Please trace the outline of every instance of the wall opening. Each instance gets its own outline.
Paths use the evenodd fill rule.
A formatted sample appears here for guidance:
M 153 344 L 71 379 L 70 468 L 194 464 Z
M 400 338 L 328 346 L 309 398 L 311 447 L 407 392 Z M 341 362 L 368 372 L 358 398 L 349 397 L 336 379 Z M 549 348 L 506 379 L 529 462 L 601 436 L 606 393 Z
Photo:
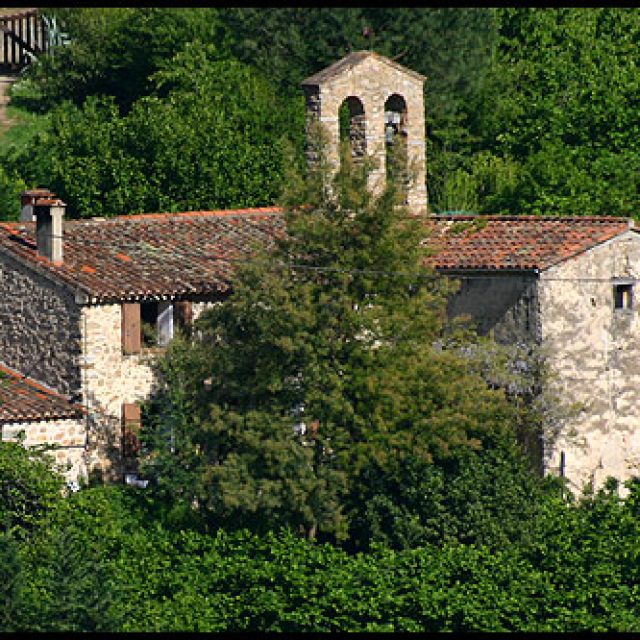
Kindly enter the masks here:
M 345 99 L 342 103 L 339 110 L 339 139 L 341 145 L 347 144 L 350 151 L 351 158 L 355 161 L 362 161 L 366 153 L 366 123 L 364 107 L 361 101 L 357 97 L 351 96 Z
M 400 203 L 407 204 L 407 200 L 409 184 L 409 175 L 407 141 L 407 108 L 405 99 L 398 94 L 392 94 L 385 103 L 384 108 L 386 167 L 386 180 L 396 186 Z
M 633 285 L 628 283 L 622 284 L 614 284 L 614 309 L 631 309 L 633 305 Z

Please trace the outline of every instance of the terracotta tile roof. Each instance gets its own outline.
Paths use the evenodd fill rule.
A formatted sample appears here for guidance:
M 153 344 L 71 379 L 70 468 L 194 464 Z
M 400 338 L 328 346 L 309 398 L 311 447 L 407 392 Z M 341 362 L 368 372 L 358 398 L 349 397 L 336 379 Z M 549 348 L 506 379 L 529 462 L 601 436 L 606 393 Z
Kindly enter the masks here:
M 283 234 L 285 225 L 281 208 L 266 208 L 162 214 L 141 214 L 104 219 L 64 220 L 64 262 L 56 265 L 36 253 L 35 222 L 0 223 L 0 249 L 50 273 L 73 288 L 82 291 L 93 301 L 133 300 L 153 296 L 183 296 L 205 294 L 229 289 L 231 278 L 237 267 L 237 260 L 248 257 L 258 246 L 269 246 L 277 236 Z
M 629 219 L 617 217 L 581 217 L 567 218 L 532 216 L 432 216 L 426 223 L 430 236 L 424 243 L 434 251 L 425 261 L 429 265 L 440 270 L 544 270 L 629 230 L 632 224 Z
M 0 423 L 11 423 L 28 421 L 80 417 L 83 411 L 81 407 L 34 380 L 26 377 L 0 363 Z

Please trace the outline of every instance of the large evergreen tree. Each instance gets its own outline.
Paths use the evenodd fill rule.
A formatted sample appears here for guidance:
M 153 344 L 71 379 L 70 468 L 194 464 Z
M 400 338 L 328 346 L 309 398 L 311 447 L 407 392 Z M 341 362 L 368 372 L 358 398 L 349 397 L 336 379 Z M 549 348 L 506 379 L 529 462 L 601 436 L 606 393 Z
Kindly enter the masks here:
M 319 186 L 324 180 L 315 175 L 293 199 L 307 206 L 288 207 L 286 235 L 274 250 L 239 268 L 231 299 L 209 311 L 199 325 L 201 335 L 193 346 L 174 344 L 162 366 L 169 385 L 161 402 L 159 433 L 173 436 L 157 438 L 148 470 L 173 498 L 182 495 L 189 504 L 195 501 L 214 523 L 268 529 L 277 524 L 301 525 L 311 536 L 317 527 L 342 537 L 345 533 L 348 507 L 344 498 L 363 468 L 372 463 L 389 470 L 400 466 L 407 454 L 424 462 L 447 459 L 464 450 L 481 448 L 487 440 L 510 429 L 512 410 L 499 392 L 489 391 L 485 383 L 453 349 L 447 349 L 446 294 L 450 288 L 421 266 L 421 240 L 425 234 L 420 222 L 395 205 L 391 186 L 377 199 L 366 190 L 366 169 L 352 166 L 345 157 L 331 193 Z

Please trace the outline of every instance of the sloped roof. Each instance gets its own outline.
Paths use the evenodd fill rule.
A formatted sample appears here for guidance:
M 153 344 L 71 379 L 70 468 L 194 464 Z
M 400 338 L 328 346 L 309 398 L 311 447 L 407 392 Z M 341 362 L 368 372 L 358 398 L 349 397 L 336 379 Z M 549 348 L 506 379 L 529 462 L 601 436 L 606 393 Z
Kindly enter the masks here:
M 173 214 L 147 214 L 124 216 L 107 219 L 64 220 L 64 261 L 59 266 L 36 254 L 35 222 L 0 223 L 0 250 L 7 252 L 38 269 L 43 269 L 55 278 L 84 293 L 93 301 L 135 300 L 147 297 L 171 297 L 199 295 L 229 290 L 231 277 L 237 268 L 237 260 L 248 257 L 259 247 L 270 246 L 277 235 L 284 233 L 284 219 L 278 207 L 266 208 L 192 212 Z
M 568 259 L 629 230 L 633 223 L 626 218 L 614 217 L 572 217 L 568 218 L 535 216 L 433 216 L 425 223 L 430 235 L 425 242 L 434 251 L 426 260 L 426 264 L 440 270 L 543 270 Z
M 301 85 L 319 85 L 334 77 L 338 76 L 355 67 L 367 59 L 372 58 L 389 66 L 402 73 L 409 75 L 420 82 L 424 82 L 426 77 L 416 72 L 372 51 L 361 51 L 353 52 L 336 62 L 302 81 Z
M 0 424 L 28 421 L 79 417 L 82 413 L 82 409 L 79 405 L 71 403 L 68 399 L 30 378 L 24 376 L 12 369 L 0 364 Z

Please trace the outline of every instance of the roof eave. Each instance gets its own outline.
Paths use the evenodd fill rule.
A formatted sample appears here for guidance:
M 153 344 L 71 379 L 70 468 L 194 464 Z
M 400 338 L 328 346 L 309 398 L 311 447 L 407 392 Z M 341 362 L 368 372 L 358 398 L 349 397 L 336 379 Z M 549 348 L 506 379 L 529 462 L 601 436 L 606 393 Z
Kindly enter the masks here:
M 441 267 L 435 266 L 434 268 L 439 274 L 452 277 L 469 275 L 470 274 L 482 276 L 493 275 L 503 276 L 532 275 L 537 277 L 542 270 L 538 267 L 522 268 L 501 268 L 479 267 L 462 268 L 460 267 Z

